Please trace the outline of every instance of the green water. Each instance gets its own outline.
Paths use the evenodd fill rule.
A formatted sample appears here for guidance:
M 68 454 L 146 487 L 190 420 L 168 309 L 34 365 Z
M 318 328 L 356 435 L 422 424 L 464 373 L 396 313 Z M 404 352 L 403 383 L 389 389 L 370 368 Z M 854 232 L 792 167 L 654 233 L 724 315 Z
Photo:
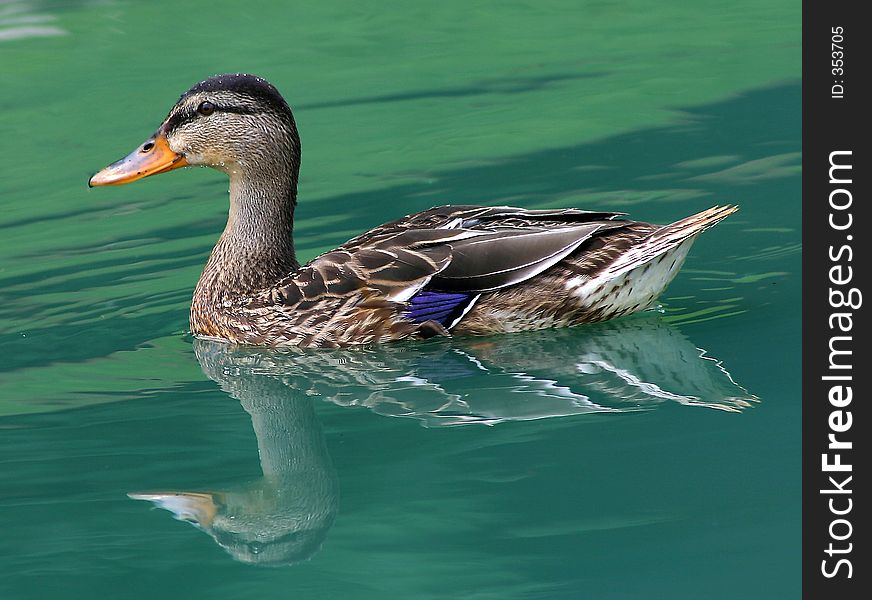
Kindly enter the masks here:
M 0 1 L 0 198 L 0 599 L 23 598 L 791 598 L 800 595 L 800 507 L 800 12 L 795 2 L 440 2 L 209 3 Z M 226 180 L 216 172 L 189 169 L 120 188 L 86 189 L 87 176 L 147 138 L 182 91 L 210 74 L 240 70 L 273 80 L 295 109 L 304 150 L 296 239 L 305 260 L 382 221 L 445 202 L 622 210 L 641 220 L 667 222 L 719 203 L 736 202 L 742 210 L 700 238 L 658 312 L 592 327 L 480 339 L 455 339 L 364 350 L 278 353 L 240 350 L 193 340 L 185 333 L 192 287 L 226 216 Z M 152 506 L 156 503 L 201 520 L 202 531 Z

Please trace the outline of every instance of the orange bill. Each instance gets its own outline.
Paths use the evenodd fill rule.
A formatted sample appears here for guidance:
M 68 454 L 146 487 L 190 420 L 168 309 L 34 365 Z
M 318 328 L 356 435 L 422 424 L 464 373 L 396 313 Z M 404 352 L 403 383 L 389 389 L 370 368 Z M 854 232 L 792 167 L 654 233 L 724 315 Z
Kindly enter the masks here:
M 148 140 L 126 157 L 106 167 L 91 177 L 89 181 L 89 187 L 126 184 L 148 176 L 165 172 L 189 165 L 183 155 L 178 154 L 171 150 L 164 133 L 159 133 L 154 137 Z

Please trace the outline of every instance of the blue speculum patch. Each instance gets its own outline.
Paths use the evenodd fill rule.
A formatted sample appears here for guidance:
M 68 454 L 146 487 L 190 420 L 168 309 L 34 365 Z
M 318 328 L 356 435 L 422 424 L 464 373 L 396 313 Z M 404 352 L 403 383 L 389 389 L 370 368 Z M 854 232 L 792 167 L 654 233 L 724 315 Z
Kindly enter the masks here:
M 450 327 L 452 323 L 462 315 L 464 311 L 474 299 L 475 295 L 468 293 L 453 293 L 424 290 L 410 299 L 407 314 L 414 321 L 420 323 L 430 320 L 436 321 L 445 327 Z

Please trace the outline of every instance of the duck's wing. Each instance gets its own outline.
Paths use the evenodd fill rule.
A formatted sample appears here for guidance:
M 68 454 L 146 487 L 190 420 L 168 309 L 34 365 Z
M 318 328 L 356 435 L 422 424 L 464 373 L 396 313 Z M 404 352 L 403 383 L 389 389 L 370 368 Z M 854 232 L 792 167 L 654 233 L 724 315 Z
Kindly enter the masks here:
M 304 304 L 301 308 L 310 308 L 306 303 L 326 298 L 346 299 L 353 296 L 357 302 L 378 299 L 391 302 L 404 302 L 429 281 L 433 275 L 445 269 L 452 261 L 452 242 L 479 235 L 474 231 L 451 229 L 437 230 L 408 230 L 382 236 L 367 243 L 341 247 L 318 257 L 278 284 L 273 290 L 275 299 L 286 305 Z
M 434 274 L 427 287 L 438 291 L 480 293 L 511 286 L 522 282 L 544 271 L 570 254 L 596 234 L 622 227 L 622 223 L 600 222 L 555 227 L 502 227 L 490 230 L 480 236 L 460 240 L 451 244 L 452 249 L 451 260 L 445 268 Z
M 287 305 L 327 297 L 343 298 L 353 294 L 395 302 L 406 302 L 426 286 L 430 290 L 463 293 L 479 293 L 513 285 L 530 278 L 552 266 L 599 232 L 623 227 L 626 223 L 612 220 L 618 213 L 589 212 L 571 209 L 534 211 L 508 207 L 438 207 L 377 228 L 348 242 L 338 249 L 319 256 L 274 288 L 275 297 Z
M 318 345 L 331 344 L 359 330 L 380 340 L 404 337 L 414 330 L 424 335 L 443 334 L 457 323 L 483 293 L 517 284 L 546 270 L 600 232 L 625 227 L 627 222 L 611 220 L 613 214 L 569 210 L 547 211 L 527 211 L 511 208 L 447 207 L 413 215 L 395 227 L 383 226 L 315 259 L 268 291 L 260 300 L 285 306 L 285 315 L 294 322 L 294 330 L 318 337 Z
M 409 230 L 377 244 L 367 244 L 352 248 L 342 247 L 318 257 L 273 287 L 252 300 L 252 309 L 261 310 L 265 308 L 264 303 L 283 307 L 280 313 L 288 324 L 281 332 L 288 331 L 293 335 L 274 343 L 310 346 L 335 346 L 400 339 L 419 331 L 422 335 L 446 334 L 441 323 L 409 320 L 402 315 L 407 301 L 452 261 L 450 241 L 468 236 L 471 232 L 460 230 Z

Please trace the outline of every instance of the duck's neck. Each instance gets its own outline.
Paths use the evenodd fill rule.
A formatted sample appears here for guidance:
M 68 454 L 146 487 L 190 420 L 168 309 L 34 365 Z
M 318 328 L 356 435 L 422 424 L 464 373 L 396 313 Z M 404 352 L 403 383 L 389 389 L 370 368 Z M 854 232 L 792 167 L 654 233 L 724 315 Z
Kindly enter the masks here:
M 209 258 L 195 290 L 192 306 L 192 325 L 196 322 L 197 313 L 215 314 L 220 312 L 226 301 L 250 295 L 272 285 L 298 268 L 293 241 L 293 216 L 296 203 L 296 164 L 289 169 L 229 169 L 230 181 L 230 208 L 226 227 Z

